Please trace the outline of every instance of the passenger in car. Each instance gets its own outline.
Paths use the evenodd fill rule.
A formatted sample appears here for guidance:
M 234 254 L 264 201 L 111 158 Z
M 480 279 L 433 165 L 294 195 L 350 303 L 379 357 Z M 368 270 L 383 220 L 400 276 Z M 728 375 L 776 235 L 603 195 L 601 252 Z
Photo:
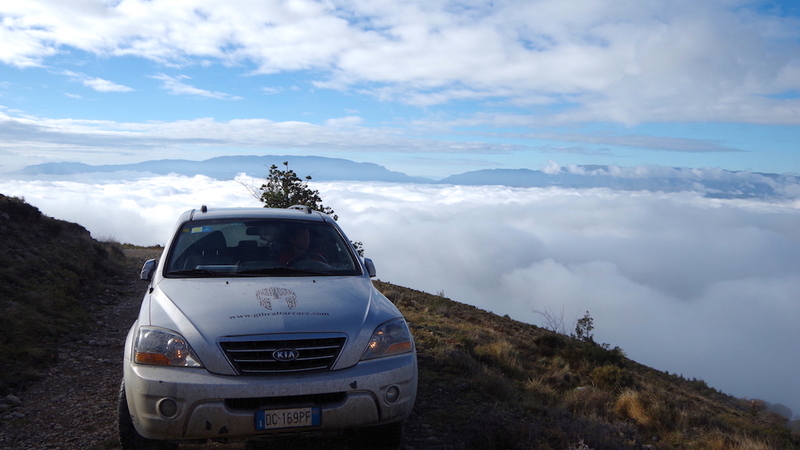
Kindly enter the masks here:
M 193 269 L 199 265 L 216 264 L 228 263 L 225 253 L 227 247 L 226 240 L 222 232 L 217 230 L 201 238 L 185 252 L 186 258 L 182 268 L 185 269 Z

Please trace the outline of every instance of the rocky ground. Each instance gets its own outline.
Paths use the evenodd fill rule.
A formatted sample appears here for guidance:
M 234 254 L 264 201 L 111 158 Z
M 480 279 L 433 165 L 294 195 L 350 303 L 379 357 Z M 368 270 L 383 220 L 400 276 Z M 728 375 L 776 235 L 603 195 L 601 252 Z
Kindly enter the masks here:
M 147 254 L 131 254 L 126 276 L 115 279 L 91 298 L 83 299 L 90 307 L 92 318 L 84 334 L 66 337 L 58 350 L 57 361 L 43 375 L 42 379 L 24 391 L 5 398 L 5 411 L 0 411 L 0 450 L 53 449 L 104 449 L 116 447 L 116 402 L 122 373 L 122 349 L 127 332 L 136 316 L 145 286 L 138 278 L 137 266 Z
M 137 313 L 146 285 L 138 279 L 138 272 L 144 259 L 158 256 L 145 250 L 128 251 L 129 266 L 125 276 L 114 280 L 92 298 L 85 299 L 91 306 L 92 320 L 83 334 L 66 338 L 58 350 L 58 360 L 43 375 L 42 379 L 23 391 L 0 399 L 0 450 L 95 450 L 119 448 L 117 437 L 117 399 L 122 373 L 122 356 L 125 337 Z M 415 412 L 408 424 L 403 449 L 410 450 L 462 448 L 462 435 L 425 422 L 426 411 L 432 411 L 445 401 L 437 401 L 436 397 L 453 398 L 438 387 L 427 386 L 422 381 Z M 216 444 L 180 446 L 181 449 L 239 449 L 246 448 L 339 449 L 362 448 L 357 435 L 345 435 L 321 439 L 286 439 L 270 441 L 268 445 Z M 425 364 L 425 357 L 420 357 L 420 365 Z

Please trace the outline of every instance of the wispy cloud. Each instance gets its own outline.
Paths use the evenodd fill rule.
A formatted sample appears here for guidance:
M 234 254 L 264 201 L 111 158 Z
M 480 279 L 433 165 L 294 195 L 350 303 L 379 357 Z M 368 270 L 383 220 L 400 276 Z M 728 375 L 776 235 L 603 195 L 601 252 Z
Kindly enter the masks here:
M 84 85 L 93 89 L 99 92 L 130 92 L 134 90 L 129 87 L 117 84 L 110 81 L 99 78 L 88 78 L 82 81 Z
M 464 153 L 505 153 L 515 151 L 520 146 L 490 142 L 429 139 L 412 135 L 392 127 L 363 127 L 360 117 L 352 116 L 331 120 L 321 125 L 306 122 L 292 121 L 278 122 L 265 119 L 242 119 L 219 121 L 209 118 L 165 122 L 127 123 L 104 120 L 84 120 L 39 118 L 12 111 L 4 111 L 0 109 L 0 147 L 18 151 L 20 157 L 31 158 L 47 155 L 49 161 L 58 153 L 58 160 L 68 160 L 94 153 L 93 159 L 104 156 L 111 150 L 118 152 L 136 152 L 135 161 L 150 158 L 163 157 L 166 148 L 174 152 L 188 149 L 195 145 L 221 149 L 233 147 L 283 151 L 287 149 L 312 150 L 325 154 L 343 149 L 355 152 L 377 152 Z
M 576 142 L 599 145 L 610 145 L 662 151 L 697 153 L 706 153 L 727 152 L 734 153 L 743 151 L 732 147 L 723 145 L 721 142 L 704 139 L 680 138 L 663 136 L 641 135 L 633 134 L 625 135 L 588 133 L 584 134 L 552 133 L 530 133 L 521 136 L 529 138 Z
M 62 71 L 61 73 L 69 77 L 74 81 L 80 82 L 85 86 L 99 92 L 130 92 L 135 89 L 109 81 L 101 78 L 91 77 L 85 74 L 71 71 Z
M 593 145 L 606 145 L 660 151 L 691 153 L 719 153 L 724 152 L 735 153 L 744 151 L 724 144 L 716 140 L 636 134 L 600 133 L 596 132 L 578 133 L 550 132 L 531 132 L 523 133 L 501 132 L 486 132 L 485 135 L 507 139 L 528 140 L 542 140 L 566 142 L 576 142 Z M 433 125 L 444 129 L 448 127 L 455 128 L 468 126 L 472 127 L 486 125 L 497 127 L 539 126 L 538 119 L 519 116 L 512 118 L 508 116 L 502 117 L 497 117 L 481 114 L 469 119 L 453 120 L 433 123 Z M 425 126 L 425 122 L 419 120 L 416 125 Z
M 348 116 L 339 118 L 329 119 L 325 121 L 325 126 L 338 127 L 350 127 L 360 125 L 363 121 L 362 117 L 356 116 Z
M 545 132 L 531 133 L 461 133 L 462 138 L 448 140 L 423 138 L 393 127 L 367 127 L 360 116 L 349 116 L 326 120 L 322 126 L 306 122 L 279 122 L 263 119 L 248 119 L 217 121 L 211 118 L 151 123 L 124 123 L 109 121 L 56 120 L 9 113 L 0 113 L 0 136 L 4 135 L 3 129 L 14 128 L 14 142 L 58 142 L 63 139 L 73 144 L 90 148 L 108 144 L 109 137 L 114 136 L 117 149 L 185 145 L 203 140 L 206 145 L 224 147 L 232 146 L 257 147 L 266 149 L 295 148 L 312 149 L 323 152 L 332 148 L 348 148 L 354 151 L 412 151 L 426 153 L 503 153 L 532 149 L 523 139 L 533 139 L 579 143 L 590 145 L 613 145 L 660 151 L 695 153 L 738 152 L 742 151 L 710 140 L 639 135 L 589 134 Z M 238 98 L 223 93 L 207 92 L 180 82 L 184 77 L 178 78 L 161 75 L 154 77 L 164 82 L 164 87 L 177 95 L 192 95 L 229 100 Z M 435 128 L 443 134 L 465 125 L 463 121 L 427 122 L 413 125 L 430 129 Z M 579 153 L 610 154 L 609 150 L 586 147 L 547 147 L 546 151 Z M 485 137 L 502 137 L 511 142 L 518 139 L 521 144 L 503 143 L 471 139 L 475 135 Z
M 195 87 L 185 83 L 182 80 L 190 79 L 190 77 L 183 75 L 175 76 L 175 77 L 164 74 L 159 74 L 150 77 L 162 81 L 162 87 L 174 95 L 183 95 L 196 96 L 216 99 L 221 100 L 241 100 L 241 97 L 231 95 L 226 93 L 206 90 Z

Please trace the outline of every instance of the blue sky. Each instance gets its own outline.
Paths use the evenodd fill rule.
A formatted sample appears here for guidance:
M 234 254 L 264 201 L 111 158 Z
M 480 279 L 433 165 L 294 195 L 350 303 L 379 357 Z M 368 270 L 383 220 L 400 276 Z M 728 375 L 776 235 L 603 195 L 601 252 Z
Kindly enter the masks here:
M 405 173 L 436 178 L 483 168 L 540 168 L 552 161 L 562 164 L 648 165 L 800 173 L 800 14 L 794 2 L 728 0 L 688 1 L 535 0 L 483 1 L 239 1 L 97 0 L 75 1 L 21 0 L 0 5 L 0 172 L 44 162 L 122 163 L 165 158 L 205 159 L 224 154 L 311 154 L 374 162 Z

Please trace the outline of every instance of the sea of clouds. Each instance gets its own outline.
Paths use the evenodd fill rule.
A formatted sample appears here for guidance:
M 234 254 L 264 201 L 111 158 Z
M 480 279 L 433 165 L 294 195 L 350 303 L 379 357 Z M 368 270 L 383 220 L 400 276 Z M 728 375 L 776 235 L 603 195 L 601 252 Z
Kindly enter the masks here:
M 784 404 L 800 412 L 800 200 L 708 199 L 694 192 L 666 193 L 604 189 L 525 188 L 349 182 L 311 183 L 323 195 L 324 203 L 334 209 L 349 239 L 363 242 L 366 256 L 375 260 L 379 279 L 433 293 L 443 292 L 447 297 L 539 326 L 545 322 L 534 310 L 563 313 L 568 333 L 587 310 L 594 319 L 596 341 L 621 347 L 632 359 L 655 368 L 706 381 L 711 386 L 729 394 Z M 243 185 L 259 181 L 245 177 L 225 182 L 202 176 L 151 176 L 115 174 L 116 180 L 105 179 L 106 175 L 82 176 L 78 179 L 0 180 L 0 194 L 20 196 L 49 216 L 82 224 L 97 238 L 144 245 L 164 244 L 180 212 L 205 204 L 214 207 L 260 206 Z

